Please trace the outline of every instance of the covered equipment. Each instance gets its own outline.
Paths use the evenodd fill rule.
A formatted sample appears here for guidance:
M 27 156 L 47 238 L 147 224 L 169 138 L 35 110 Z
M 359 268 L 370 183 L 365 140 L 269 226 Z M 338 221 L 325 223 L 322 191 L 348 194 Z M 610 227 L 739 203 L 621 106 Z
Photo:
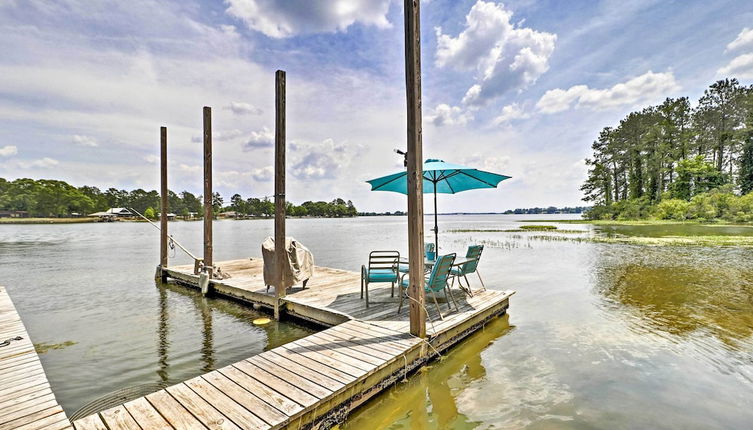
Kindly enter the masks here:
M 314 266 L 314 261 L 312 253 L 303 245 L 292 237 L 286 237 L 287 261 L 285 265 L 284 288 L 286 289 L 301 282 L 305 288 L 308 280 L 313 276 Z M 264 264 L 263 273 L 264 281 L 268 291 L 270 286 L 276 285 L 275 258 L 275 242 L 273 237 L 268 237 L 262 244 L 262 253 Z

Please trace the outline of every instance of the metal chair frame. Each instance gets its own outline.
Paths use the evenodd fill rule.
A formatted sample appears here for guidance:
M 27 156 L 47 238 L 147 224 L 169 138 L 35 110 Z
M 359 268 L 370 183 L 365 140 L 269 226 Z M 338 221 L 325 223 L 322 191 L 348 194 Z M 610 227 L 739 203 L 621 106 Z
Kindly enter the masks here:
M 451 310 L 450 300 L 454 303 L 456 311 L 459 311 L 459 307 L 451 291 L 447 292 L 450 288 L 448 281 L 450 276 L 450 272 L 457 254 L 453 253 L 437 257 L 437 260 L 433 267 L 424 287 L 425 291 L 432 293 L 432 297 L 440 317 L 443 321 L 443 316 L 437 299 L 436 294 L 440 289 L 444 291 L 446 301 L 448 305 L 448 309 Z M 407 294 L 407 287 L 404 289 L 401 284 L 400 303 L 397 313 L 399 314 L 403 304 L 404 298 Z
M 394 297 L 394 291 L 395 283 L 399 282 L 399 276 L 398 267 L 401 254 L 397 251 L 388 251 L 382 250 L 370 252 L 368 267 L 362 264 L 361 271 L 361 299 L 363 299 L 365 292 L 366 308 L 369 308 L 369 298 L 368 287 L 369 283 L 377 283 L 382 281 L 375 281 L 369 282 L 369 273 L 373 270 L 392 270 L 395 274 L 395 280 L 391 282 L 391 297 Z
M 476 272 L 482 287 L 482 291 L 486 291 L 485 285 L 478 270 L 478 267 L 484 247 L 483 245 L 470 245 L 466 254 L 466 258 L 472 258 L 474 253 L 478 250 L 474 260 L 455 265 L 461 273 L 460 275 L 451 274 L 452 282 L 451 286 L 454 286 L 456 278 L 460 287 L 469 297 L 473 297 L 473 292 L 471 288 L 470 283 L 467 277 L 467 274 Z M 461 275 L 467 284 L 464 287 L 460 279 Z

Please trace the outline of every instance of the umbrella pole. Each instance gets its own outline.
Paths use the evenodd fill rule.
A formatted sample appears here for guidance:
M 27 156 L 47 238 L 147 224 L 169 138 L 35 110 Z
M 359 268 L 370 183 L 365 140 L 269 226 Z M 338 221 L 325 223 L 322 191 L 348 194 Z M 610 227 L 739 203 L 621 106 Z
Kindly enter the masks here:
M 437 202 L 436 183 L 434 183 L 434 218 L 435 224 L 434 228 L 435 238 L 435 247 L 436 251 L 435 255 L 437 256 L 439 255 L 438 234 L 438 223 L 437 206 Z

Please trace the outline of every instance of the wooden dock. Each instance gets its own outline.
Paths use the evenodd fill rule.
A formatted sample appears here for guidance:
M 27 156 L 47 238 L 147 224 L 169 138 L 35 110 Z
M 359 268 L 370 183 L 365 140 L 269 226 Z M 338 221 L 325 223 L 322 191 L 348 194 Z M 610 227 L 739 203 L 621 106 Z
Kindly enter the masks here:
M 229 429 L 329 428 L 343 421 L 349 412 L 382 390 L 398 381 L 455 343 L 506 311 L 512 291 L 478 291 L 471 299 L 457 289 L 454 295 L 459 303 L 459 311 L 449 310 L 446 303 L 441 303 L 443 318 L 426 302 L 431 323 L 427 324 L 428 342 L 410 335 L 407 308 L 397 315 L 397 297 L 391 297 L 390 285 L 369 289 L 373 302 L 367 310 L 360 296 L 360 274 L 318 266 L 306 289 L 294 286 L 283 300 L 284 312 L 331 328 L 255 356 L 74 422 L 75 429 Z M 275 301 L 274 288 L 268 293 L 263 281 L 261 259 L 245 259 L 216 263 L 232 278 L 211 280 L 211 290 L 216 294 L 271 308 Z M 175 266 L 167 269 L 168 276 L 186 285 L 198 288 L 198 277 L 193 274 L 193 266 Z
M 48 382 L 40 361 L 28 334 L 5 288 L 0 286 L 0 343 L 12 338 L 6 346 L 0 346 L 0 430 L 12 429 L 27 430 L 59 430 L 72 428 L 66 415 L 57 402 Z

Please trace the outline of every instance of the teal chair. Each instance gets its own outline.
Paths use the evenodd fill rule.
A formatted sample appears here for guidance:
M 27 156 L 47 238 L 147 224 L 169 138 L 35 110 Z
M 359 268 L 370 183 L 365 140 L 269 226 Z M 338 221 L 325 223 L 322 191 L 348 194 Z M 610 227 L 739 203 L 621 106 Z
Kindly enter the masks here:
M 467 275 L 472 273 L 476 273 L 482 286 L 483 290 L 486 290 L 484 283 L 478 271 L 478 266 L 484 246 L 482 245 L 472 245 L 468 247 L 465 260 L 468 262 L 453 267 L 451 270 L 452 284 L 453 287 L 456 279 L 461 289 L 463 289 L 471 298 L 473 295 Z M 461 281 L 461 277 L 466 280 L 466 285 L 464 286 Z
M 448 282 L 450 274 L 456 255 L 454 253 L 438 257 L 429 276 L 425 279 L 425 283 L 424 287 L 426 292 L 430 292 L 441 319 L 443 319 L 436 295 L 440 290 L 444 291 L 445 296 L 449 309 L 451 309 L 450 298 L 455 305 L 456 312 L 460 310 L 451 292 L 448 294 L 449 287 Z M 404 299 L 407 295 L 407 289 L 409 285 L 409 277 L 405 276 L 400 283 L 401 288 L 400 303 L 398 310 L 398 314 L 400 313 Z
M 363 265 L 361 269 L 361 299 L 363 299 L 365 292 L 366 307 L 369 308 L 369 302 L 368 287 L 370 283 L 392 283 L 392 289 L 391 296 L 394 297 L 394 287 L 399 281 L 399 275 L 398 268 L 400 256 L 399 251 L 372 251 L 369 255 L 369 260 L 368 267 Z
M 427 260 L 432 260 L 436 258 L 435 247 L 434 243 L 426 242 L 425 245 L 425 251 L 424 255 Z M 403 263 L 399 265 L 398 269 L 401 274 L 401 280 L 409 271 L 409 264 Z M 429 258 L 433 256 L 435 258 Z

